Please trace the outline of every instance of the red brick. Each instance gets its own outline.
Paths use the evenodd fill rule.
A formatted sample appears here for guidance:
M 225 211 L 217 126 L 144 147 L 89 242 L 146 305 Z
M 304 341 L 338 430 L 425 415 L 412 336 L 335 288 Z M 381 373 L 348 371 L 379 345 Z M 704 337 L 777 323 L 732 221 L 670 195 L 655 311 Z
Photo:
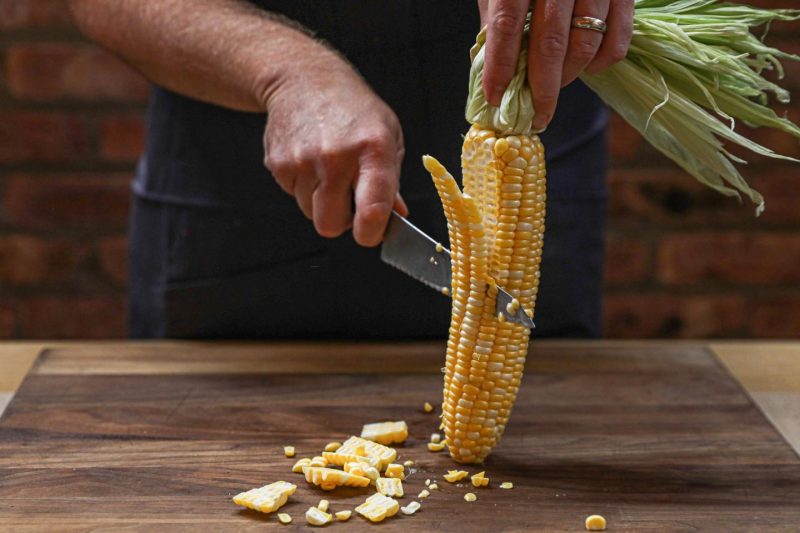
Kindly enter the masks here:
M 26 228 L 41 229 L 101 229 L 105 231 L 112 228 L 124 228 L 127 224 L 130 196 L 129 177 L 125 174 L 46 176 L 15 174 L 8 180 L 2 200 L 3 209 L 9 222 Z
M 49 296 L 22 300 L 19 304 L 19 332 L 21 337 L 35 339 L 93 339 L 122 338 L 126 336 L 126 307 L 124 298 L 116 296 L 86 297 Z
M 0 163 L 45 162 L 63 162 L 86 157 L 90 151 L 90 138 L 88 122 L 85 117 L 73 114 L 21 111 L 0 111 Z
M 751 322 L 752 335 L 756 337 L 783 338 L 800 338 L 800 295 L 775 297 L 766 299 L 759 299 L 751 304 L 752 317 Z
M 121 161 L 135 161 L 143 151 L 145 139 L 145 121 L 142 115 L 113 115 L 104 118 L 101 124 L 101 139 L 100 150 L 102 157 L 110 160 Z
M 606 243 L 605 278 L 606 285 L 627 285 L 641 283 L 649 278 L 651 268 L 650 253 L 649 247 L 640 240 L 618 237 L 610 235 Z
M 5 339 L 10 339 L 15 337 L 16 331 L 16 323 L 14 311 L 12 307 L 8 305 L 0 305 L 0 338 Z
M 99 260 L 103 273 L 110 279 L 116 283 L 123 286 L 127 284 L 128 268 L 128 254 L 127 239 L 123 236 L 116 236 L 103 239 L 99 244 Z
M 657 278 L 666 284 L 679 285 L 713 282 L 722 282 L 755 285 L 759 284 L 768 285 L 793 284 L 800 282 L 800 233 L 787 234 L 724 232 L 702 232 L 669 235 L 662 240 L 659 246 L 657 264 Z
M 122 101 L 145 102 L 148 92 L 148 84 L 139 74 L 112 55 L 94 46 L 83 44 L 50 43 L 12 45 L 6 52 L 6 73 L 8 88 L 12 95 L 20 99 L 38 101 L 49 101 L 63 99 L 70 99 L 86 101 Z
M 25 286 L 56 282 L 69 279 L 88 254 L 87 246 L 79 243 L 62 240 L 45 240 L 37 237 L 21 235 L 0 237 L 0 285 Z
M 697 338 L 741 336 L 741 331 L 745 324 L 745 311 L 746 307 L 742 298 L 736 295 L 722 295 L 718 296 L 696 295 L 678 296 L 659 294 L 613 294 L 605 298 L 605 336 L 612 338 Z
M 68 27 L 72 25 L 72 21 L 65 0 L 0 0 L 0 29 L 14 29 L 48 27 Z

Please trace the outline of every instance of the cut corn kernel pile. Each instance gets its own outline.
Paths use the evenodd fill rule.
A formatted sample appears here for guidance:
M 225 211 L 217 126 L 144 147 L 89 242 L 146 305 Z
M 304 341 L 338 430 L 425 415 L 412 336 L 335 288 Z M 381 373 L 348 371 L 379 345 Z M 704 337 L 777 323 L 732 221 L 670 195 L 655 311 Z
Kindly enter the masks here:
M 323 511 L 316 507 L 310 507 L 305 514 L 306 521 L 311 525 L 318 526 L 323 526 L 329 523 L 333 520 L 333 516 L 330 514 Z
M 489 478 L 485 478 L 485 471 L 483 471 L 471 476 L 471 481 L 474 487 L 478 488 L 479 487 L 487 486 L 489 483 Z
M 321 456 L 314 456 L 310 461 L 309 466 L 316 467 L 324 467 L 328 466 L 329 462 L 328 461 L 325 457 Z
M 404 442 L 408 436 L 408 429 L 405 421 L 398 421 L 394 422 L 384 422 L 367 424 L 362 427 L 361 438 L 376 442 L 385 445 Z
M 380 476 L 380 475 L 377 469 L 364 462 L 350 462 L 345 464 L 343 468 L 345 472 L 364 477 L 369 478 L 372 485 Z
M 448 482 L 453 483 L 462 480 L 468 476 L 468 471 L 449 470 L 447 474 L 443 475 L 443 476 Z
M 376 483 L 376 487 L 378 492 L 386 496 L 399 498 L 404 496 L 402 481 L 397 478 L 379 478 Z
M 365 487 L 370 484 L 369 478 L 355 475 L 331 468 L 319 467 L 303 467 L 303 472 L 307 482 L 311 483 L 318 486 L 324 490 L 332 490 L 338 486 Z
M 285 504 L 289 496 L 295 493 L 297 488 L 294 484 L 283 481 L 278 481 L 268 485 L 237 494 L 233 498 L 234 503 L 260 512 L 269 513 L 276 511 Z
M 285 457 L 290 458 L 294 457 L 295 455 L 295 447 L 293 446 L 284 446 L 284 453 Z
M 348 510 L 343 510 L 335 513 L 336 519 L 340 521 L 346 521 L 351 517 L 352 511 Z
M 387 518 L 395 515 L 399 510 L 399 503 L 395 500 L 380 493 L 376 493 L 371 496 L 362 504 L 355 508 L 356 512 L 373 522 L 379 522 Z
M 302 468 L 306 466 L 311 466 L 311 459 L 309 458 L 301 458 L 294 464 L 292 468 L 292 472 L 297 473 L 302 473 Z
M 360 437 L 352 436 L 343 443 L 336 453 L 340 454 L 358 456 L 366 456 L 377 462 L 376 468 L 382 469 L 387 465 L 395 460 L 397 456 L 396 450 L 372 441 L 366 440 Z
M 594 531 L 604 531 L 607 525 L 606 520 L 603 516 L 599 515 L 591 515 L 586 518 L 585 522 L 585 526 L 587 530 Z
M 385 477 L 392 478 L 398 478 L 404 481 L 405 475 L 404 466 L 400 464 L 396 464 L 392 463 L 387 466 L 384 473 Z

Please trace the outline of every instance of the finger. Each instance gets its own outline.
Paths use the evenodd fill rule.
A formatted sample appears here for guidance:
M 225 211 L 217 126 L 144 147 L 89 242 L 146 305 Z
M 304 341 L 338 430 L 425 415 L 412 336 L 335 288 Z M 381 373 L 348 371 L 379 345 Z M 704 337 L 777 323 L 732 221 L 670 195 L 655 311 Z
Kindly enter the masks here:
M 318 185 L 318 181 L 315 175 L 311 174 L 305 174 L 297 177 L 295 181 L 292 193 L 298 205 L 303 213 L 309 220 L 313 220 L 313 194 Z
M 529 80 L 533 96 L 535 115 L 532 128 L 537 131 L 544 129 L 549 123 L 554 113 L 561 85 L 563 66 L 568 44 L 569 34 L 574 4 L 574 0 L 537 0 L 533 14 L 534 18 L 530 34 L 528 66 L 529 66 Z
M 487 23 L 488 14 L 489 0 L 478 0 L 478 5 L 480 20 L 481 27 L 485 26 Z
M 597 74 L 625 58 L 632 38 L 633 28 L 634 0 L 612 0 L 607 19 L 608 28 L 600 48 L 595 58 L 585 70 L 590 74 Z
M 603 33 L 593 30 L 571 27 L 566 58 L 562 74 L 561 87 L 565 86 L 576 79 L 594 59 L 603 41 Z M 573 17 L 587 16 L 603 20 L 607 19 L 609 8 L 609 0 L 576 0 Z
M 485 61 L 482 84 L 487 101 L 494 106 L 498 106 L 504 93 L 514 74 L 519 53 L 521 35 L 526 17 L 530 4 L 530 0 L 493 0 L 488 3 Z
M 408 217 L 409 213 L 409 209 L 408 209 L 407 205 L 402 197 L 399 192 L 398 192 L 395 198 L 393 209 L 399 213 L 402 217 Z
M 394 158 L 378 150 L 364 152 L 360 161 L 359 173 L 356 183 L 354 197 L 355 197 L 356 211 L 353 226 L 353 234 L 356 241 L 360 245 L 370 247 L 378 245 L 382 240 L 385 230 L 399 187 Z
M 351 209 L 352 203 L 351 196 L 352 186 L 355 176 L 355 168 L 349 167 L 344 162 L 337 158 L 330 158 L 325 164 L 319 164 L 317 173 L 320 183 L 314 191 L 312 196 L 313 206 L 313 219 L 316 231 L 323 237 L 334 238 L 339 236 L 351 227 L 353 218 Z

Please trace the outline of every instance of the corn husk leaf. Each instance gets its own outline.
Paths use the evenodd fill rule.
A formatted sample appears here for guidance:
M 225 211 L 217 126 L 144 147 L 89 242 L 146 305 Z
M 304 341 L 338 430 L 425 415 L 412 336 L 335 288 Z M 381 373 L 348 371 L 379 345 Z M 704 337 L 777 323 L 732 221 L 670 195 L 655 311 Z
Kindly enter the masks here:
M 749 126 L 775 128 L 800 139 L 800 128 L 788 119 L 780 116 L 768 106 L 771 97 L 784 104 L 790 101 L 790 93 L 763 75 L 771 72 L 777 80 L 783 77 L 782 60 L 800 60 L 797 56 L 766 45 L 752 30 L 760 26 L 767 30 L 772 22 L 800 19 L 800 10 L 772 10 L 709 0 L 637 0 L 635 4 L 634 33 L 627 58 L 598 75 L 581 74 L 581 80 L 644 136 L 647 141 L 697 179 L 725 195 L 739 197 L 742 193 L 757 205 L 757 214 L 764 209 L 764 198 L 749 186 L 734 163 L 747 163 L 726 150 L 726 143 L 743 147 L 759 155 L 793 161 L 749 139 L 735 130 L 739 121 Z M 498 109 L 487 105 L 480 89 L 483 68 L 482 45 L 485 38 L 480 36 L 471 54 L 474 59 L 470 79 L 470 93 L 466 115 L 468 121 L 506 133 L 528 133 L 534 112 L 527 83 L 526 62 L 518 65 L 516 76 Z M 528 36 L 523 36 L 521 47 L 525 48 Z

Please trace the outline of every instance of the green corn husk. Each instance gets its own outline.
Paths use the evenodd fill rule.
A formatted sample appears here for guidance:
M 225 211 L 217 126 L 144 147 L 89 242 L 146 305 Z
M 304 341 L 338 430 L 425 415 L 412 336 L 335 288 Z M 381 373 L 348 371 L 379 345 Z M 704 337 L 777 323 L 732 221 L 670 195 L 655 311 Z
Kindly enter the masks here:
M 747 195 L 757 206 L 757 215 L 765 208 L 762 196 L 748 185 L 734 164 L 747 162 L 726 151 L 725 142 L 736 144 L 763 156 L 793 161 L 797 159 L 780 155 L 736 132 L 737 120 L 751 127 L 774 128 L 800 138 L 800 128 L 768 107 L 770 93 L 779 103 L 788 103 L 790 96 L 786 90 L 763 76 L 764 72 L 774 72 L 779 80 L 784 76 L 780 60 L 800 60 L 798 56 L 765 45 L 751 30 L 762 25 L 767 30 L 772 21 L 800 20 L 800 10 L 771 10 L 709 0 L 636 0 L 633 37 L 627 58 L 598 75 L 581 74 L 581 80 L 643 135 L 647 141 L 701 182 L 728 196 Z M 516 74 L 499 107 L 488 106 L 481 88 L 485 31 L 481 31 L 471 52 L 470 92 L 466 112 L 467 121 L 505 133 L 529 133 L 534 112 L 527 80 L 527 34 L 530 26 L 526 22 Z

